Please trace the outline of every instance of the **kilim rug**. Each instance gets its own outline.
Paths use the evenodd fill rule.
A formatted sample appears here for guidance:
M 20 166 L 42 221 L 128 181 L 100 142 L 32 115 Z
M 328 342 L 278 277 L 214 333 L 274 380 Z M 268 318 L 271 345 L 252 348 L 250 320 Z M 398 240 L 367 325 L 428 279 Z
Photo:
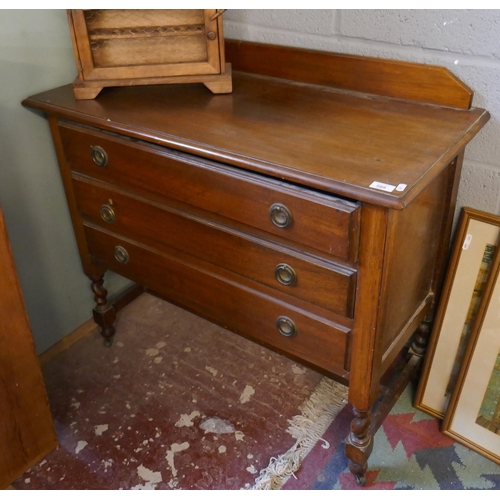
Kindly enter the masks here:
M 97 329 L 56 356 L 42 367 L 60 446 L 14 483 L 16 489 L 33 490 L 146 489 L 169 490 L 228 490 L 278 488 L 298 469 L 303 458 L 315 444 L 344 405 L 345 388 L 290 360 L 151 295 L 143 294 L 119 313 L 114 345 L 105 349 Z
M 439 431 L 439 421 L 412 407 L 413 388 L 409 385 L 376 434 L 374 449 L 369 461 L 369 468 L 367 474 L 367 486 L 363 488 L 359 487 L 347 467 L 347 461 L 344 456 L 342 440 L 348 435 L 352 411 L 348 405 L 342 410 L 322 437 L 331 443 L 327 450 L 318 443 L 304 460 L 301 469 L 281 489 L 345 490 L 500 490 L 500 466 L 457 443 Z

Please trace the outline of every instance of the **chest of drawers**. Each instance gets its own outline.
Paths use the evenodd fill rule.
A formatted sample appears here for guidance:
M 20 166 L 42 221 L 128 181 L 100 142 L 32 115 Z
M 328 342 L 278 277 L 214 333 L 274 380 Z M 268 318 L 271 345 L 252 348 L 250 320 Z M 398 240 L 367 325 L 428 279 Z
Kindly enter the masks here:
M 444 274 L 464 147 L 489 119 L 487 111 L 470 108 L 472 93 L 445 70 L 415 65 L 228 41 L 226 48 L 233 64 L 233 94 L 213 96 L 200 86 L 160 86 L 107 89 L 94 101 L 75 101 L 70 85 L 31 97 L 23 103 L 48 115 L 84 271 L 90 277 L 97 304 L 93 314 L 109 344 L 114 333 L 114 310 L 107 300 L 102 278 L 107 268 L 123 275 L 158 294 L 221 325 L 309 365 L 348 385 L 354 416 L 346 448 L 351 470 L 362 484 L 374 433 L 421 358 Z M 417 330 L 407 367 L 373 413 L 371 409 L 380 396 L 383 377 Z M 349 71 L 364 77 L 365 87 Z

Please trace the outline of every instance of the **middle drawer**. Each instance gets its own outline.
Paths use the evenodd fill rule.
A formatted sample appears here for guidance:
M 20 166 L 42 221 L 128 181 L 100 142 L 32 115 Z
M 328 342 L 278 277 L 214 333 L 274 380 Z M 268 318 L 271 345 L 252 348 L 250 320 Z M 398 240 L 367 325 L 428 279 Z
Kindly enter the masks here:
M 113 227 L 114 232 L 148 244 L 160 250 L 170 247 L 235 273 L 347 317 L 352 318 L 356 280 L 355 270 L 309 255 L 297 252 L 213 221 L 181 211 L 175 208 L 136 196 L 109 185 L 73 174 L 73 184 L 79 209 L 84 219 L 102 227 Z

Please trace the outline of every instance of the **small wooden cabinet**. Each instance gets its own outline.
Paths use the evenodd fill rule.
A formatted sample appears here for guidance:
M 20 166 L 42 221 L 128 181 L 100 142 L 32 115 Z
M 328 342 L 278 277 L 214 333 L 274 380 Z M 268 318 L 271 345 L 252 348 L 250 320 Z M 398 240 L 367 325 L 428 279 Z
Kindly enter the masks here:
M 48 115 L 85 274 L 91 279 L 97 303 L 94 314 L 109 344 L 114 332 L 114 311 L 107 301 L 102 277 L 108 268 L 221 325 L 308 364 L 349 386 L 349 399 L 355 413 L 346 447 L 352 471 L 362 484 L 374 433 L 421 358 L 444 275 L 464 147 L 489 119 L 487 111 L 470 108 L 472 92 L 443 68 L 230 41 L 225 46 L 234 70 L 234 92 L 229 95 L 212 96 L 197 86 L 163 86 L 105 89 L 96 101 L 76 102 L 70 85 L 26 99 L 24 105 L 42 110 Z M 417 330 L 408 365 L 373 414 L 370 410 L 380 395 L 383 377 Z
M 225 64 L 222 11 L 213 9 L 87 9 L 83 10 L 68 10 L 68 19 L 79 77 L 73 83 L 75 98 L 80 99 L 94 99 L 103 88 L 111 86 L 148 85 L 167 83 L 202 82 L 214 93 L 231 93 L 231 68 Z

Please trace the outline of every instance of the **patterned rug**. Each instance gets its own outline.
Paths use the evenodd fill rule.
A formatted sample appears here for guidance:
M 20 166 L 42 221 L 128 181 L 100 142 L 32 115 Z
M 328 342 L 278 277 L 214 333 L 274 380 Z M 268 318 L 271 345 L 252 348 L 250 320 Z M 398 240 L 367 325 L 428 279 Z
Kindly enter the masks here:
M 299 472 L 286 483 L 282 489 L 287 490 L 363 490 L 500 490 L 500 466 L 457 443 L 439 431 L 439 421 L 412 407 L 413 388 L 408 386 L 375 436 L 374 449 L 369 461 L 369 468 L 367 474 L 367 486 L 363 488 L 359 487 L 348 469 L 343 449 L 342 439 L 348 434 L 351 415 L 350 407 L 345 407 L 328 429 L 323 438 L 330 442 L 330 448 L 324 449 L 319 442 L 305 459 Z

